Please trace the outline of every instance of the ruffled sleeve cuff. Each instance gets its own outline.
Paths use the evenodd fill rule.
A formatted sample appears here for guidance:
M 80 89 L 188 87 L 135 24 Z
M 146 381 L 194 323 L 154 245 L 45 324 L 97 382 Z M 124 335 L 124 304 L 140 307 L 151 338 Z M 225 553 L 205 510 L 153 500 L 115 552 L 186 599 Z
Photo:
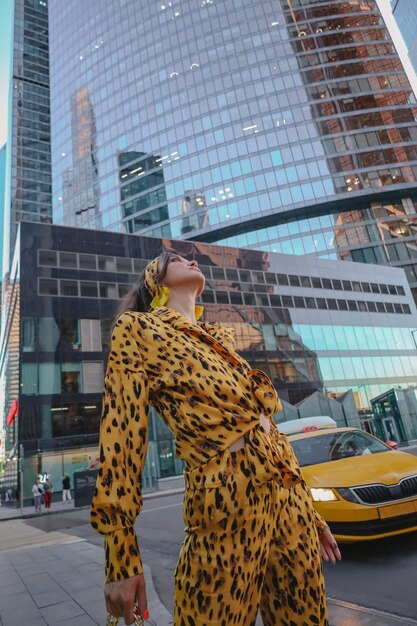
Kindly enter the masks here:
M 132 577 L 137 575 L 143 573 L 143 569 L 135 531 L 132 527 L 110 533 L 105 535 L 105 570 L 107 582 L 112 582 Z

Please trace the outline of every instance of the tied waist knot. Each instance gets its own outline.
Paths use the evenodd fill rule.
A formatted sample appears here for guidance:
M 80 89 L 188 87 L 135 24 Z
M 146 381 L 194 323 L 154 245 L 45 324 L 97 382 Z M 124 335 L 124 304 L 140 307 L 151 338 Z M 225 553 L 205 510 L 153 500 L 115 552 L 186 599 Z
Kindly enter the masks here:
M 271 379 L 261 370 L 255 369 L 249 371 L 248 374 L 251 385 L 252 392 L 256 405 L 258 413 L 263 413 L 266 417 L 270 417 L 283 409 L 277 393 L 273 385 Z

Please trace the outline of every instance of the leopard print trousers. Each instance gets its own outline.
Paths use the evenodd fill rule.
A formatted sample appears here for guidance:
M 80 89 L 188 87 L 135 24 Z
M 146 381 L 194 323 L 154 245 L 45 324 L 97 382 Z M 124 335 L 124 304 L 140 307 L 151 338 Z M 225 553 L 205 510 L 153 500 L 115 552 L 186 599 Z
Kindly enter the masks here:
M 254 626 L 259 608 L 264 626 L 328 626 L 326 599 L 319 544 L 310 497 L 303 481 L 287 489 L 273 478 L 264 457 L 261 453 L 259 439 L 252 440 L 249 436 L 243 449 L 233 452 L 228 450 L 204 465 L 186 473 L 186 490 L 184 502 L 184 517 L 186 532 L 175 574 L 175 595 L 174 626 Z

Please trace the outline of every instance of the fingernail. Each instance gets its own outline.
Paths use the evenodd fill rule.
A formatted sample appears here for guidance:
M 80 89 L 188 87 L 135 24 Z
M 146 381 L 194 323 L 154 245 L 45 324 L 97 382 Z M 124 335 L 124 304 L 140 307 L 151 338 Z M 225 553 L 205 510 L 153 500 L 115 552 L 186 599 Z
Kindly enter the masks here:
M 147 620 L 149 619 L 149 613 L 147 609 L 146 609 L 143 614 L 144 619 Z

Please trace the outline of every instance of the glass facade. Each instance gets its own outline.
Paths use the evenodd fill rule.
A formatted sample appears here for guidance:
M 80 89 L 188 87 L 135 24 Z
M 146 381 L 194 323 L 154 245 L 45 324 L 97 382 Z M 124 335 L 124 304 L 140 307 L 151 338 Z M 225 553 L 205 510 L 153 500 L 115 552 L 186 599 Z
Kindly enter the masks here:
M 18 417 L 6 429 L 7 480 L 17 481 L 17 459 L 20 444 L 24 448 L 25 492 L 31 486 L 34 472 L 51 474 L 58 488 L 63 470 L 70 472 L 96 464 L 102 386 L 112 321 L 121 298 L 146 264 L 164 248 L 197 260 L 208 282 L 201 299 L 205 320 L 235 327 L 236 348 L 254 367 L 264 370 L 272 379 L 284 404 L 284 411 L 276 416 L 277 420 L 287 419 L 294 413 L 315 415 L 315 394 L 338 400 L 347 410 L 337 407 L 341 423 L 346 424 L 369 412 L 371 398 L 399 385 L 412 387 L 417 378 L 417 358 L 412 332 L 417 326 L 417 311 L 404 272 L 396 269 L 312 259 L 307 267 L 293 256 L 179 240 L 150 238 L 109 232 L 39 224 L 22 223 L 12 271 L 7 287 L 10 305 L 7 309 L 0 356 L 1 409 L 4 421 L 15 400 L 19 403 Z M 144 478 L 145 488 L 153 487 L 155 479 L 178 474 L 182 466 L 175 458 L 173 437 L 153 410 L 150 422 L 150 450 Z
M 416 4 L 411 0 L 391 0 L 391 5 L 394 17 L 408 50 L 409 57 L 415 71 L 417 71 L 417 15 Z
M 413 93 L 375 0 L 328 1 L 290 0 L 245 3 L 241 0 L 157 3 L 90 2 L 58 0 L 50 5 L 51 104 L 54 118 L 52 133 L 52 164 L 54 188 L 54 220 L 58 223 L 131 233 L 223 243 L 229 245 L 404 267 L 417 294 L 416 240 L 417 108 Z
M 4 272 L 9 271 L 12 260 L 19 222 L 23 220 L 35 222 L 50 222 L 52 214 L 50 120 L 49 81 L 48 18 L 48 0 L 14 0 L 14 23 L 12 61 L 12 73 L 9 98 L 10 102 L 10 116 L 9 125 L 7 187 L 5 210 L 4 246 Z

